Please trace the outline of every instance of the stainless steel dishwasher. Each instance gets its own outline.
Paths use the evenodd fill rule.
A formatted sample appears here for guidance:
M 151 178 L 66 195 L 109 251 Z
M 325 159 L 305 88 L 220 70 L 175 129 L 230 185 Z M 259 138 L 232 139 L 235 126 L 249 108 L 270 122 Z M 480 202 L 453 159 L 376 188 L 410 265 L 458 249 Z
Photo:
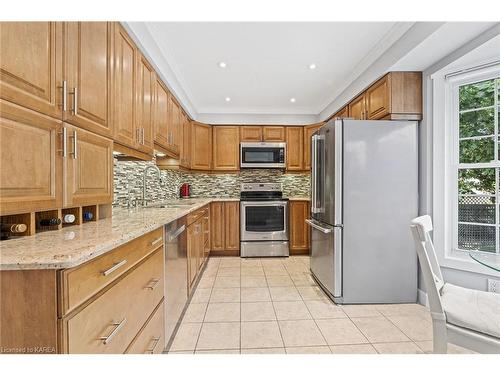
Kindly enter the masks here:
M 165 226 L 165 329 L 165 350 L 169 347 L 179 324 L 188 299 L 188 275 L 187 252 L 186 219 L 185 217 L 173 222 Z

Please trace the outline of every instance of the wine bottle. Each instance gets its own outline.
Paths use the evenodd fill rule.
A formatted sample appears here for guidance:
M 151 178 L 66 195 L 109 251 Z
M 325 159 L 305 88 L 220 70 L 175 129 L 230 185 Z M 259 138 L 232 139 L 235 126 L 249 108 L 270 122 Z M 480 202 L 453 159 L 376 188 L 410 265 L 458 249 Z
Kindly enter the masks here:
M 42 219 L 39 221 L 39 225 L 42 226 L 53 226 L 61 224 L 61 219 L 57 218 L 49 218 L 47 219 Z
M 24 233 L 27 229 L 27 225 L 25 224 L 5 223 L 2 223 L 1 226 L 1 230 L 2 232 L 13 233 Z
M 91 221 L 93 218 L 93 213 L 89 211 L 87 211 L 83 213 L 83 220 L 86 221 Z
M 76 219 L 75 215 L 71 214 L 65 214 L 63 217 L 63 223 L 69 224 L 74 223 Z

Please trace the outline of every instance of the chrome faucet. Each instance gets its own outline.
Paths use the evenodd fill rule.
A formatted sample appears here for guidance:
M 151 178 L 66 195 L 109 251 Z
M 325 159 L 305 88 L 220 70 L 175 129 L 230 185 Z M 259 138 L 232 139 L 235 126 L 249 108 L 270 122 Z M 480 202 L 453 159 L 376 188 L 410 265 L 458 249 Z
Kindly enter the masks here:
M 142 205 L 143 207 L 147 206 L 146 193 L 146 179 L 148 171 L 151 169 L 155 170 L 157 174 L 157 178 L 159 179 L 160 183 L 161 184 L 162 184 L 161 173 L 160 169 L 155 165 L 148 165 L 143 171 L 143 177 L 142 196 Z

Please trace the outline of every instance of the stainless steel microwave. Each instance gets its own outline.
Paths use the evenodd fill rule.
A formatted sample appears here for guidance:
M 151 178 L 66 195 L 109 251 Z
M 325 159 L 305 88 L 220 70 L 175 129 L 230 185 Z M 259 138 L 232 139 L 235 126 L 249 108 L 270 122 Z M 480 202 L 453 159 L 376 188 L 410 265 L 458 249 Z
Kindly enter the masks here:
M 286 143 L 282 142 L 240 142 L 240 163 L 241 168 L 286 168 Z

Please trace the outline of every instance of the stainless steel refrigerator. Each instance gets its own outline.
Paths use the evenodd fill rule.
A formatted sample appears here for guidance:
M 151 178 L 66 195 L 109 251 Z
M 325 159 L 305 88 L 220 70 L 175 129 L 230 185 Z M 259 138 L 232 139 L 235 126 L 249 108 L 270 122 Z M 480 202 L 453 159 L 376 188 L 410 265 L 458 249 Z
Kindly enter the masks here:
M 329 121 L 312 136 L 311 163 L 311 217 L 307 221 L 311 228 L 311 273 L 336 303 L 414 303 L 417 299 L 417 260 L 409 228 L 410 220 L 418 215 L 418 172 L 417 121 L 373 121 L 344 119 Z

